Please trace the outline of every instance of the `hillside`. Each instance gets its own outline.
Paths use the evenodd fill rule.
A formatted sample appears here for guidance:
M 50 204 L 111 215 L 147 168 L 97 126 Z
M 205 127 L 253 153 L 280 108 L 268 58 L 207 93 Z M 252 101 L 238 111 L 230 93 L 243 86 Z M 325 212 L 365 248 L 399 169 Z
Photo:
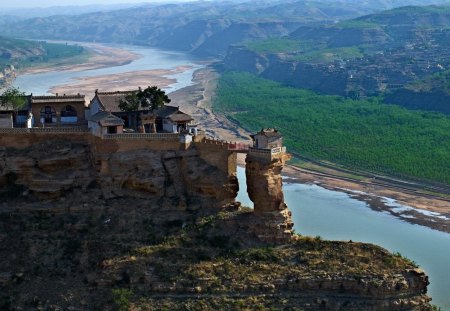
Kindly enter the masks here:
M 245 70 L 291 86 L 310 89 L 318 92 L 358 98 L 383 94 L 388 94 L 386 102 L 408 106 L 407 102 L 412 96 L 403 99 L 398 94 L 411 89 L 410 85 L 415 84 L 415 108 L 449 113 L 450 108 L 444 96 L 434 96 L 437 102 L 432 105 L 426 105 L 430 94 L 422 92 L 417 85 L 421 81 L 429 80 L 428 76 L 434 76 L 433 80 L 439 79 L 439 74 L 450 68 L 450 30 L 447 26 L 450 22 L 450 6 L 413 7 L 409 6 L 391 10 L 337 23 L 333 25 L 303 25 L 284 38 L 253 41 L 230 48 L 224 62 L 225 70 Z
M 43 41 L 32 41 L 9 38 L 0 36 L 0 87 L 14 78 L 17 69 L 51 63 L 63 60 L 66 62 L 80 61 L 88 54 L 83 47 L 71 45 L 50 43 Z
M 450 185 L 450 168 L 448 164 L 450 160 L 450 117 L 441 114 L 412 111 L 393 105 L 382 104 L 379 99 L 363 100 L 353 100 L 338 96 L 322 95 L 309 91 L 289 87 L 246 73 L 227 73 L 222 76 L 219 81 L 214 109 L 226 115 L 241 126 L 250 131 L 258 130 L 266 124 L 272 124 L 285 134 L 285 142 L 291 152 L 316 159 L 342 164 L 348 167 L 411 179 L 426 180 Z
M 185 51 L 204 56 L 224 56 L 229 45 L 251 39 L 286 36 L 301 25 L 319 22 L 333 22 L 372 13 L 377 10 L 391 8 L 395 6 L 416 3 L 416 1 L 395 1 L 385 0 L 361 2 L 355 1 L 292 1 L 283 1 L 197 2 L 177 4 L 145 5 L 140 7 L 111 11 L 93 12 L 75 16 L 61 15 L 34 18 L 6 23 L 2 28 L 3 33 L 10 36 L 19 37 L 104 42 L 112 42 L 152 46 Z

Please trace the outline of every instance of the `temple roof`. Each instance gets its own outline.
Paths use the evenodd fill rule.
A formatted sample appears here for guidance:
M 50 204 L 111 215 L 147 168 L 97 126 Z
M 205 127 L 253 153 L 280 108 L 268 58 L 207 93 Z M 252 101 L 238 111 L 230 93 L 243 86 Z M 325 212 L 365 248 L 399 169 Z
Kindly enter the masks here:
M 71 103 L 78 102 L 83 104 L 84 106 L 85 100 L 85 95 L 79 95 L 81 94 L 73 95 L 65 95 L 65 94 L 61 96 L 60 95 L 52 96 L 31 96 L 31 104 L 36 103 L 42 104 L 61 103 Z
M 124 120 L 114 115 L 110 112 L 106 111 L 100 111 L 94 115 L 89 118 L 88 121 L 97 122 L 102 126 L 117 126 L 124 125 Z
M 182 112 L 178 112 L 173 114 L 168 117 L 172 122 L 189 122 L 193 120 L 193 118 L 189 115 Z
M 264 129 L 263 127 L 258 133 L 250 135 L 253 140 L 255 139 L 255 136 L 264 136 L 268 137 L 268 141 L 273 141 L 282 138 L 282 136 L 278 131 L 277 129 L 273 128 L 268 128 Z
M 95 98 L 97 98 L 104 111 L 105 110 L 115 112 L 119 112 L 121 111 L 118 106 L 119 106 L 121 100 L 124 100 L 126 96 L 131 94 L 135 92 L 137 92 L 137 90 L 135 91 L 127 91 L 105 92 L 100 92 L 96 91 L 94 99 L 91 100 L 91 104 L 93 102 Z

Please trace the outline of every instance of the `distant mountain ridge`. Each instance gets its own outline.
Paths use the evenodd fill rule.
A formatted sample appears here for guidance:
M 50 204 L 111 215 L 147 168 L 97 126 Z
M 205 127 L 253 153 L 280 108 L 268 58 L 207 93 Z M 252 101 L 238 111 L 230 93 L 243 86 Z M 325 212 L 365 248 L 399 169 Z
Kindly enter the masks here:
M 110 42 L 151 46 L 184 51 L 203 56 L 224 56 L 229 45 L 252 39 L 287 35 L 302 25 L 319 22 L 333 22 L 369 14 L 379 10 L 419 2 L 415 0 L 395 1 L 391 0 L 359 1 L 354 0 L 340 1 L 294 1 L 252 1 L 200 2 L 154 5 L 146 5 L 136 8 L 127 8 L 113 11 L 93 12 L 75 16 L 67 15 L 59 15 L 34 18 L 13 22 L 9 16 L 7 23 L 3 22 L 2 29 L 3 34 L 16 37 L 59 39 L 85 41 Z M 444 3 L 449 1 L 428 0 L 421 3 Z
M 386 102 L 399 104 L 409 108 L 431 110 L 450 114 L 450 94 L 448 90 L 435 87 L 420 87 L 421 81 L 432 74 L 434 79 L 423 80 L 432 85 L 443 85 L 438 79 L 445 79 L 448 75 L 440 74 L 450 70 L 450 6 L 434 6 L 422 7 L 408 6 L 327 25 L 303 25 L 284 38 L 255 41 L 230 47 L 224 62 L 224 69 L 229 70 L 244 70 L 287 85 L 309 89 L 326 94 L 332 94 L 357 98 L 368 96 L 386 95 Z

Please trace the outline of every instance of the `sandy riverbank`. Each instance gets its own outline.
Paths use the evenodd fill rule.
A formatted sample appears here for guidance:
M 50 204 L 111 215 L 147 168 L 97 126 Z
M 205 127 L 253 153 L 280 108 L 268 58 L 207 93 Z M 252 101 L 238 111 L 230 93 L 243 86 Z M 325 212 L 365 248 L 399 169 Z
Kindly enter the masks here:
M 20 71 L 19 74 L 34 74 L 55 71 L 82 71 L 117 66 L 128 64 L 141 57 L 137 54 L 125 49 L 110 47 L 104 45 L 92 43 L 77 43 L 87 49 L 89 53 L 88 59 L 82 63 L 72 64 L 66 64 L 68 60 L 64 60 L 61 64 L 56 63 L 39 65 L 39 66 L 24 68 L 26 69 Z
M 189 66 L 181 66 L 174 69 L 161 69 L 137 71 L 128 72 L 111 75 L 103 75 L 91 77 L 84 77 L 74 79 L 78 82 L 71 82 L 67 84 L 59 85 L 51 88 L 50 92 L 54 94 L 74 94 L 78 93 L 85 94 L 87 98 L 92 98 L 96 89 L 105 92 L 135 90 L 140 86 L 143 88 L 156 85 L 161 88 L 166 88 L 177 81 L 175 79 L 166 77 L 191 69 Z
M 438 230 L 450 233 L 450 201 L 433 195 L 419 194 L 412 192 L 402 191 L 392 187 L 376 185 L 368 181 L 352 182 L 337 178 L 327 177 L 320 173 L 303 169 L 287 164 L 282 173 L 290 178 L 285 181 L 320 185 L 327 189 L 347 193 L 356 199 L 367 202 L 370 207 L 375 210 L 387 212 L 405 221 L 426 226 Z M 218 76 L 212 69 L 206 68 L 196 72 L 194 76 L 195 85 L 187 87 L 170 94 L 173 102 L 180 106 L 182 110 L 190 113 L 201 126 L 207 130 L 208 135 L 222 140 L 235 141 L 249 140 L 249 133 L 234 124 L 222 116 L 218 115 L 213 112 L 211 104 Z M 245 154 L 239 154 L 239 165 L 245 166 Z M 411 208 L 399 207 L 399 205 L 406 206 Z

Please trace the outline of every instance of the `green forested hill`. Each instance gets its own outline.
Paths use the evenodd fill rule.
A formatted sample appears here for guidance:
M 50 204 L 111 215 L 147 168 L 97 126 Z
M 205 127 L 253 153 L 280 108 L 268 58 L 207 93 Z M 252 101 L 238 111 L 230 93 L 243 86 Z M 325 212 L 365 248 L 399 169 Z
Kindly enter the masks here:
M 378 99 L 366 100 L 352 100 L 337 96 L 320 95 L 310 91 L 288 87 L 245 73 L 226 73 L 221 77 L 218 85 L 215 109 L 224 113 L 242 126 L 252 131 L 269 126 L 277 127 L 281 131 L 290 150 L 303 155 L 342 164 L 350 167 L 385 173 L 392 175 L 418 178 L 442 182 L 450 184 L 450 117 L 435 113 L 412 111 L 393 105 L 382 104 Z
M 237 46 L 232 46 L 224 60 L 224 70 L 247 71 L 289 86 L 307 89 L 324 94 L 337 95 L 353 98 L 364 98 L 372 96 L 385 96 L 385 102 L 399 105 L 412 109 L 429 110 L 450 114 L 450 96 L 446 71 L 450 71 L 450 6 L 407 6 L 331 24 L 303 25 L 289 35 L 281 38 L 271 38 L 249 41 Z
M 68 58 L 72 57 L 79 56 L 85 52 L 84 47 L 64 44 L 49 43 L 42 41 L 32 41 L 9 38 L 0 36 L 0 69 L 5 66 L 9 65 L 13 65 L 16 67 L 23 67 L 30 66 L 34 64 L 43 63 L 58 59 Z

